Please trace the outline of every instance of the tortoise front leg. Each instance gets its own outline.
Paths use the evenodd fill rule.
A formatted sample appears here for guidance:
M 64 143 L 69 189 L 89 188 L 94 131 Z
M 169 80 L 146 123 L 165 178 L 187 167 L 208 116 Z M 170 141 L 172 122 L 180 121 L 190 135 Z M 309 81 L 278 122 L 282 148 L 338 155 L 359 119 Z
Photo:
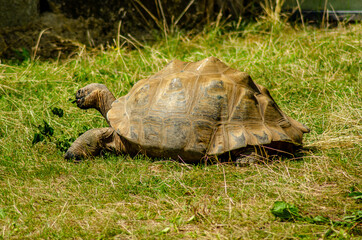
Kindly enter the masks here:
M 89 130 L 76 139 L 67 151 L 64 157 L 65 159 L 72 160 L 70 159 L 79 160 L 85 158 L 99 155 L 103 151 L 107 151 L 114 152 L 118 154 L 125 150 L 122 143 L 120 138 L 113 128 L 107 127 L 109 128 L 101 128 L 93 129 Z

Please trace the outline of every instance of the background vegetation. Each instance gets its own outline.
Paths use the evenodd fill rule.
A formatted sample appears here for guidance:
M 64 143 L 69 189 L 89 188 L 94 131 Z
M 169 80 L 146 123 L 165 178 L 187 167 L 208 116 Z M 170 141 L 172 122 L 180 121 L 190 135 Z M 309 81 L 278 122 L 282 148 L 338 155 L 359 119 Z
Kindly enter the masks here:
M 105 51 L 91 52 L 84 48 L 66 60 L 39 61 L 34 53 L 23 51 L 18 53 L 22 61 L 2 61 L 0 65 L 0 238 L 9 239 L 37 238 L 56 239 L 74 238 L 95 239 L 171 239 L 175 238 L 202 239 L 357 239 L 361 238 L 361 192 L 362 188 L 361 137 L 361 24 L 346 25 L 342 23 L 332 28 L 317 28 L 309 26 L 291 26 L 269 18 L 252 24 L 218 20 L 208 25 L 202 33 L 192 34 L 179 30 L 161 35 L 155 43 L 140 42 L 130 37 L 117 37 L 115 46 Z M 276 160 L 270 163 L 257 164 L 242 168 L 227 164 L 209 164 L 189 165 L 141 156 L 132 159 L 128 156 L 102 156 L 76 164 L 63 160 L 64 151 L 77 136 L 88 129 L 106 126 L 104 119 L 96 111 L 80 111 L 72 102 L 76 90 L 92 82 L 105 83 L 117 97 L 125 95 L 135 82 L 160 70 L 166 63 L 175 58 L 187 61 L 195 61 L 214 55 L 236 69 L 248 72 L 256 82 L 267 87 L 279 105 L 287 114 L 310 127 L 313 131 L 306 135 L 304 152 L 293 158 Z M 124 48 L 126 42 L 131 47 Z

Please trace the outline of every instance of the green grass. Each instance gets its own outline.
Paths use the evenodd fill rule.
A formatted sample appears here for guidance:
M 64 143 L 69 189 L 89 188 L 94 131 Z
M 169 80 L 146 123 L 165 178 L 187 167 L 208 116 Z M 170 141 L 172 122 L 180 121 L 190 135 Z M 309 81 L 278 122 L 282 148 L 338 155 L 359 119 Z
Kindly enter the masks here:
M 111 49 L 93 54 L 84 51 L 66 60 L 58 61 L 3 61 L 0 65 L 0 239 L 64 239 L 68 238 L 89 239 L 185 239 L 360 239 L 362 235 L 361 223 L 352 225 L 315 224 L 304 221 L 282 222 L 271 214 L 270 210 L 275 201 L 284 201 L 295 205 L 303 216 L 325 216 L 336 222 L 362 209 L 361 202 L 347 195 L 352 191 L 362 192 L 361 122 L 362 116 L 361 46 L 362 24 L 357 24 L 327 29 L 308 28 L 300 30 L 285 26 L 269 27 L 254 24 L 239 30 L 210 29 L 197 35 L 177 34 L 153 43 L 136 43 L 133 49 Z M 228 164 L 185 165 L 170 161 L 161 161 L 140 156 L 136 157 L 107 155 L 75 164 L 63 160 L 64 149 L 81 133 L 92 128 L 106 126 L 106 122 L 97 111 L 80 111 L 72 102 L 76 90 L 92 82 L 105 83 L 116 96 L 125 95 L 136 81 L 156 72 L 174 58 L 190 61 L 199 60 L 214 55 L 236 69 L 248 72 L 256 82 L 267 87 L 279 105 L 287 114 L 310 127 L 312 132 L 305 135 L 305 148 L 303 154 L 293 159 L 282 159 L 278 161 L 241 168 Z M 44 125 L 44 120 L 55 132 L 33 145 L 34 135 L 40 132 L 38 125 Z M 61 108 L 65 115 L 60 117 L 52 113 L 52 108 Z

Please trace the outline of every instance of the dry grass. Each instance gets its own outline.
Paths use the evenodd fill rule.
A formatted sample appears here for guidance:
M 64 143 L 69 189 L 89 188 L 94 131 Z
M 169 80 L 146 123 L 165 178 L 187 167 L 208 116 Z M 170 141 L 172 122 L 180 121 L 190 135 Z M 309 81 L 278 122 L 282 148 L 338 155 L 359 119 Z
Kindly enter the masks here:
M 9 239 L 39 238 L 54 239 L 76 238 L 85 239 L 105 238 L 126 239 L 236 239 L 318 239 L 322 238 L 359 239 L 362 232 L 358 226 L 353 229 L 344 226 L 320 225 L 303 222 L 280 222 L 269 211 L 275 201 L 281 200 L 295 204 L 305 216 L 321 215 L 336 221 L 362 208 L 359 202 L 347 196 L 351 189 L 361 192 L 361 149 L 361 38 L 362 26 L 358 24 L 330 29 L 316 29 L 309 27 L 304 31 L 285 26 L 268 28 L 261 24 L 254 24 L 227 33 L 219 26 L 196 36 L 177 34 L 156 44 L 138 43 L 128 37 L 134 44 L 134 50 L 117 49 L 91 54 L 84 52 L 63 62 L 49 61 L 2 62 L 0 68 L 0 238 Z M 96 111 L 80 111 L 70 101 L 77 89 L 91 82 L 105 83 L 118 96 L 126 94 L 136 81 L 157 71 L 173 58 L 194 61 L 211 55 L 216 56 L 235 68 L 249 72 L 255 81 L 266 86 L 285 113 L 309 126 L 312 130 L 306 137 L 304 151 L 293 159 L 280 159 L 270 163 L 241 168 L 226 164 L 185 165 L 171 161 L 152 160 L 142 156 L 132 159 L 127 156 L 105 156 L 75 164 L 64 161 L 57 142 L 66 143 L 88 129 L 107 125 Z M 34 135 L 44 120 L 54 129 L 54 135 L 32 146 Z M 62 118 L 51 113 L 54 106 L 65 110 Z

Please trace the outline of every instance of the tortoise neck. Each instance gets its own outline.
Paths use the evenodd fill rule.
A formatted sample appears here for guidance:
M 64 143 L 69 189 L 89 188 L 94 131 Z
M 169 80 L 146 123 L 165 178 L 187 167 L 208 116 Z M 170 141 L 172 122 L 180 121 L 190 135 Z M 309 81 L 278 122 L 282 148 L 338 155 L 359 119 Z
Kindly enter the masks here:
M 111 104 L 116 100 L 112 93 L 107 89 L 102 89 L 104 90 L 99 91 L 97 105 L 96 104 L 96 108 L 103 116 L 107 121 L 109 125 L 109 122 L 107 118 L 107 114 L 108 112 L 111 108 Z

